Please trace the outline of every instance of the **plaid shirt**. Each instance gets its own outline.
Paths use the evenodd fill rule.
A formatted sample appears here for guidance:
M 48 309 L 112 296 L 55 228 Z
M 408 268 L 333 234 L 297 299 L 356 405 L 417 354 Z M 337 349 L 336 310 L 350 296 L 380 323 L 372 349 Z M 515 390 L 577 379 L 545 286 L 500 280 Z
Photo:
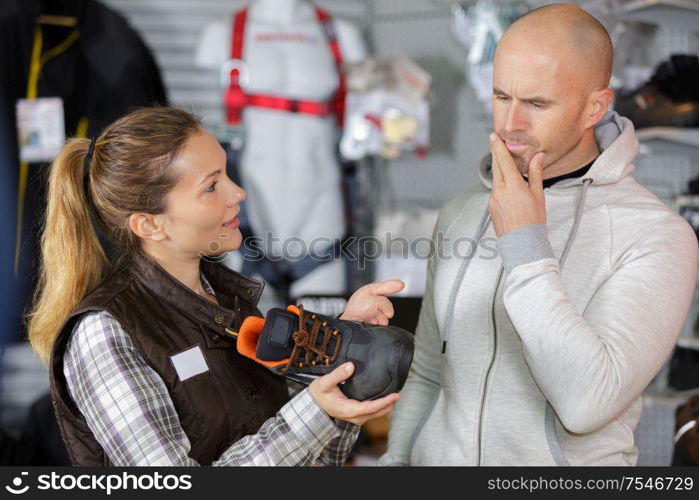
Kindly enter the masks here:
M 190 441 L 181 426 L 178 415 L 163 380 L 143 359 L 118 321 L 105 311 L 87 313 L 74 328 L 64 355 L 64 371 L 70 395 L 111 462 L 117 466 L 199 466 L 189 455 Z M 319 406 L 306 387 L 261 426 L 257 434 L 245 436 L 225 450 L 211 466 L 274 465 L 310 465 L 316 463 L 339 466 L 344 463 L 358 435 L 359 427 L 344 421 L 333 421 Z M 213 296 L 213 291 L 202 275 L 205 290 Z

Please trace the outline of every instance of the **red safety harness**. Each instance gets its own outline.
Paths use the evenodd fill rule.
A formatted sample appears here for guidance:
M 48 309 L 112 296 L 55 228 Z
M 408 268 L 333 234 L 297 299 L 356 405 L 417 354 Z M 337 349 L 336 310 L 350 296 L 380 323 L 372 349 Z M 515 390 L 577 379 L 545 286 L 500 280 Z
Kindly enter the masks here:
M 332 113 L 336 114 L 338 124 L 341 128 L 344 114 L 346 88 L 345 77 L 342 71 L 343 59 L 330 15 L 322 9 L 315 7 L 317 18 L 321 24 L 333 56 L 339 77 L 339 86 L 332 99 L 324 102 L 292 99 L 291 98 L 260 94 L 247 94 L 240 85 L 240 72 L 238 68 L 232 69 L 230 75 L 230 84 L 225 96 L 225 102 L 227 121 L 230 125 L 237 125 L 241 123 L 243 109 L 248 106 L 276 109 L 281 111 L 325 117 Z M 247 7 L 237 12 L 234 17 L 231 56 L 233 60 L 242 60 L 245 30 L 247 19 Z

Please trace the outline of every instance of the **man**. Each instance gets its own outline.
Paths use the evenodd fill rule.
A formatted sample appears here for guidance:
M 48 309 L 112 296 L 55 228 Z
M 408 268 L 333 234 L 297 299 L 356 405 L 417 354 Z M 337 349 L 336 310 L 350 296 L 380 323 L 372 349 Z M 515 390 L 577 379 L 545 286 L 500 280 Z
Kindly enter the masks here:
M 427 287 L 416 335 L 416 350 L 411 372 L 393 416 L 388 449 L 380 464 L 444 465 L 634 465 L 639 455 L 632 436 L 642 409 L 641 394 L 671 352 L 687 314 L 695 288 L 698 257 L 697 239 L 688 224 L 630 176 L 639 146 L 630 121 L 606 110 L 614 96 L 608 86 L 612 62 L 612 44 L 602 25 L 582 9 L 569 4 L 554 4 L 530 12 L 511 26 L 498 44 L 494 65 L 492 160 L 488 157 L 478 170 L 485 186 L 460 195 L 443 207 L 435 229 L 435 240 L 446 242 L 429 264 Z M 451 243 L 465 237 L 481 241 L 497 237 L 498 257 L 482 251 L 470 258 L 456 258 Z

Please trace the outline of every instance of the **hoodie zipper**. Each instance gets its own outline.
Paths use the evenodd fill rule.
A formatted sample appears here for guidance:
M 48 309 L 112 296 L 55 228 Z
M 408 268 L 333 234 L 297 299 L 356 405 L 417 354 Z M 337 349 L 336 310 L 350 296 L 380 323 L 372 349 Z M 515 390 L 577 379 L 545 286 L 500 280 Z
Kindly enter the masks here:
M 408 462 L 415 444 L 419 435 L 435 407 L 442 389 L 440 387 L 422 416 L 409 441 L 407 454 Z M 491 220 L 487 207 L 477 229 L 475 238 L 478 242 L 483 237 Z M 447 315 L 447 324 L 444 329 L 446 334 L 442 337 L 440 334 L 441 346 L 441 355 L 446 356 L 447 340 L 451 326 L 451 316 Z M 458 293 L 458 285 L 463 281 L 468 262 L 461 264 L 460 268 L 457 274 L 458 278 L 454 282 L 453 286 L 457 288 L 453 293 Z M 455 302 L 455 296 L 449 298 L 447 310 L 452 309 Z M 500 274 L 503 273 L 501 268 Z M 496 286 L 496 294 L 497 292 L 497 284 Z
M 489 379 L 495 359 L 497 347 L 497 331 L 495 313 L 495 303 L 504 269 L 501 265 L 499 272 L 491 304 L 491 311 L 490 311 L 493 324 L 493 349 L 492 354 L 486 373 L 483 395 L 482 396 L 479 414 L 478 431 L 478 456 L 477 465 L 480 466 L 482 460 L 483 420 L 485 401 L 487 393 Z
M 410 439 L 407 455 L 408 461 L 418 437 L 428 419 L 435 407 L 442 389 L 440 387 L 422 416 Z M 489 210 L 487 208 L 476 231 L 476 240 L 480 241 L 485 233 L 490 222 Z M 451 326 L 451 316 L 448 315 L 444 336 L 440 335 L 441 345 L 441 355 L 446 356 L 447 340 Z M 452 286 L 457 288 L 453 293 L 458 293 L 458 288 L 464 277 L 468 262 L 461 264 L 455 280 Z M 454 297 L 450 297 L 447 309 L 452 309 L 456 298 L 455 294 Z

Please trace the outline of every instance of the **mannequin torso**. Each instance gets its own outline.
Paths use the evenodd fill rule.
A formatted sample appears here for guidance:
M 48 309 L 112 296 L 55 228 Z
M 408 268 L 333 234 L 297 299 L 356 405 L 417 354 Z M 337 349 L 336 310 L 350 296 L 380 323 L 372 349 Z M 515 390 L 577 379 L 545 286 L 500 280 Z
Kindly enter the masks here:
M 257 235 L 267 241 L 270 234 L 279 239 L 271 248 L 280 256 L 283 242 L 291 238 L 299 238 L 307 244 L 320 238 L 328 243 L 317 243 L 317 249 L 328 246 L 333 238 L 342 237 L 346 232 L 340 187 L 340 172 L 335 155 L 336 129 L 334 116 L 322 117 L 247 106 L 244 111 L 245 144 L 240 167 L 241 179 L 249 194 L 248 205 L 252 227 Z M 339 85 L 337 69 L 322 26 L 318 21 L 313 4 L 304 0 L 255 0 L 249 7 L 243 49 L 243 58 L 248 68 L 249 79 L 241 81 L 242 88 L 249 94 L 265 94 L 302 100 L 329 101 Z M 210 24 L 205 31 L 195 57 L 197 66 L 219 69 L 230 56 L 232 24 L 230 19 L 225 22 Z M 331 262 L 322 265 L 294 285 L 292 294 L 311 292 L 337 293 L 344 290 L 344 277 L 341 262 Z M 367 54 L 358 29 L 349 23 L 332 18 L 344 63 L 360 62 Z

